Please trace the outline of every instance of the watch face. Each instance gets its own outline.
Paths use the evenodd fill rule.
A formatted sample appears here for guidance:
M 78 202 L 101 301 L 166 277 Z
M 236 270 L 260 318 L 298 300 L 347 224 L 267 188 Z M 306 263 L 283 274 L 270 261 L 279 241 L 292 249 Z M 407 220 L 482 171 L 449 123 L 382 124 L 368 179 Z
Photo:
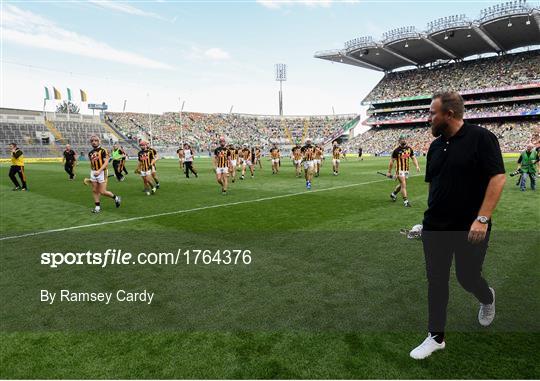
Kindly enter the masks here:
M 484 216 L 480 216 L 482 217 L 478 217 L 479 222 L 484 223 L 484 224 L 488 222 L 488 218 Z

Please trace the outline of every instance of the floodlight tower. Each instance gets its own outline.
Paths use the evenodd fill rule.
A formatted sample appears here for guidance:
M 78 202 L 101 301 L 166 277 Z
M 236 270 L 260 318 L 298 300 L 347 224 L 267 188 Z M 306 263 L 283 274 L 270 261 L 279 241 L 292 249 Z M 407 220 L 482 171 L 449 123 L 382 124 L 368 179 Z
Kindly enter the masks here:
M 287 71 L 286 64 L 279 63 L 275 65 L 276 73 L 276 81 L 280 81 L 279 100 L 279 115 L 283 117 L 283 106 L 282 87 L 282 83 L 287 80 Z

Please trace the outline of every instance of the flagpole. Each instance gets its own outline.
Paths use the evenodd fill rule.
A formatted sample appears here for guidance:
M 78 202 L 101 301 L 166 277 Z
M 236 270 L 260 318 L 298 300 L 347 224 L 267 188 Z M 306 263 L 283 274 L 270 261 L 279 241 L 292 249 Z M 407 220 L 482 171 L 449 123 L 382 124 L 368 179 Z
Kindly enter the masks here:
M 49 93 L 47 86 L 45 86 L 45 94 L 43 108 L 43 117 L 45 121 L 46 119 L 46 101 L 50 98 Z
M 181 143 L 183 146 L 184 142 L 183 135 L 183 130 L 182 115 L 185 103 L 183 100 L 180 112 L 180 131 Z M 179 100 L 180 102 L 180 97 Z
M 152 148 L 153 144 L 153 140 L 152 125 L 151 121 L 150 108 L 149 93 L 147 93 L 147 98 L 148 116 L 149 129 L 150 137 L 150 145 Z

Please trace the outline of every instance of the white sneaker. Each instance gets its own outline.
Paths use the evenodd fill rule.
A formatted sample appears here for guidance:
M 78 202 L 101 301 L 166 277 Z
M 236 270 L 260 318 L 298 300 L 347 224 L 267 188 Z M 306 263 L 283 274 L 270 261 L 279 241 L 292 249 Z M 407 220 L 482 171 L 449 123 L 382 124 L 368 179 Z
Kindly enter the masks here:
M 410 356 L 414 359 L 419 360 L 429 357 L 432 353 L 438 350 L 441 350 L 445 348 L 445 342 L 437 343 L 435 339 L 429 333 L 428 336 L 420 345 L 415 348 L 410 352 Z
M 490 287 L 493 297 L 493 303 L 491 304 L 484 304 L 480 303 L 480 307 L 478 315 L 478 320 L 480 324 L 481 325 L 485 327 L 489 326 L 493 321 L 495 316 L 495 293 L 494 289 Z

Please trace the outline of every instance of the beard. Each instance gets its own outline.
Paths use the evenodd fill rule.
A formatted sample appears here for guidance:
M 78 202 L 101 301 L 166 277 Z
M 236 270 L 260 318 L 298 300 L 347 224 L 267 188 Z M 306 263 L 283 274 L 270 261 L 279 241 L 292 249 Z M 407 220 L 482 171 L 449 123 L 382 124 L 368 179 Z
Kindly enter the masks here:
M 431 128 L 432 136 L 436 138 L 442 135 L 448 128 L 448 124 L 444 123 L 441 123 L 437 125 L 432 124 Z

